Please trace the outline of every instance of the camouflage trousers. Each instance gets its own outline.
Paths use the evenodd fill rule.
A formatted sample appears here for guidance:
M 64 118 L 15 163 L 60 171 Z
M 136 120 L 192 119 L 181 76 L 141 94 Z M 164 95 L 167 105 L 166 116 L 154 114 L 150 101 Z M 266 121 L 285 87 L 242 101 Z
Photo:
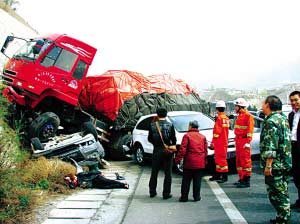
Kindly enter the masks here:
M 269 199 L 271 203 L 275 209 L 277 213 L 276 218 L 276 220 L 280 220 L 283 222 L 288 222 L 290 218 L 291 214 L 290 205 L 290 200 L 288 190 L 288 173 L 284 171 L 272 170 L 272 176 L 265 176 L 265 182 L 267 186 L 267 190 Z

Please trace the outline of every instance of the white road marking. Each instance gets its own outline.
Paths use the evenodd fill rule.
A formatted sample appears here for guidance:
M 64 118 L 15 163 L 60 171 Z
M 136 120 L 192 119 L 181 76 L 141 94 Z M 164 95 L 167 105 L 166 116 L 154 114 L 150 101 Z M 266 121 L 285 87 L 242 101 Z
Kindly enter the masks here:
M 245 219 L 238 210 L 223 190 L 219 185 L 217 182 L 208 180 L 209 178 L 208 176 L 204 177 L 204 178 L 212 190 L 219 202 L 221 204 L 227 215 L 233 224 L 247 224 L 247 222 Z

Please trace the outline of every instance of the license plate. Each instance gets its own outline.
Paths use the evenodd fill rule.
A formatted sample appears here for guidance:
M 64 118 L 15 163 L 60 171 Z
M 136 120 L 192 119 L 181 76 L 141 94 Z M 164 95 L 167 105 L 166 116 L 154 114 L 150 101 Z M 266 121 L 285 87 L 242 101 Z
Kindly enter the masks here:
M 231 152 L 228 152 L 227 155 L 227 159 L 230 159 L 235 157 L 235 151 Z

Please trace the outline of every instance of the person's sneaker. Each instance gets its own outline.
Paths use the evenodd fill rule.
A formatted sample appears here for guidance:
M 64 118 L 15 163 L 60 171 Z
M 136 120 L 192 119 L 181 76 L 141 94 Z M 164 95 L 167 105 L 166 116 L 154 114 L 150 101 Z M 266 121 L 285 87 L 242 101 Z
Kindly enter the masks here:
M 250 187 L 250 183 L 249 182 L 245 182 L 243 181 L 236 185 L 237 188 L 249 188 Z
M 179 202 L 187 202 L 188 200 L 189 199 L 185 198 L 180 197 L 179 200 Z
M 171 198 L 172 198 L 172 194 L 167 195 L 163 196 L 164 201 L 165 200 Z
M 158 193 L 150 193 L 150 198 L 154 198 L 157 194 Z

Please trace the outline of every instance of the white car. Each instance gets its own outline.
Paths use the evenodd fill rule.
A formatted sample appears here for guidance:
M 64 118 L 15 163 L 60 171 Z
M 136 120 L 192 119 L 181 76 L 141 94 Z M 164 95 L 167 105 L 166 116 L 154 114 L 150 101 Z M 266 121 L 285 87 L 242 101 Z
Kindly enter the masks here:
M 188 111 L 173 111 L 168 113 L 167 120 L 173 124 L 175 129 L 176 136 L 178 149 L 179 145 L 180 146 L 183 136 L 188 130 L 188 126 L 189 122 L 193 120 L 197 120 L 199 124 L 199 131 L 205 136 L 207 140 L 209 145 L 212 139 L 213 133 L 214 121 L 209 117 L 200 112 Z M 132 147 L 136 162 L 140 165 L 144 164 L 146 157 L 151 158 L 153 151 L 153 146 L 148 140 L 148 131 L 151 123 L 157 115 L 156 114 L 152 114 L 143 116 L 139 119 L 132 133 L 133 139 L 131 147 Z M 234 134 L 231 129 L 229 132 L 229 138 L 228 153 L 227 158 L 231 158 L 235 157 L 235 153 Z M 214 154 L 214 150 L 208 149 L 208 155 L 211 156 Z M 177 168 L 180 172 L 181 167 L 177 165 Z

